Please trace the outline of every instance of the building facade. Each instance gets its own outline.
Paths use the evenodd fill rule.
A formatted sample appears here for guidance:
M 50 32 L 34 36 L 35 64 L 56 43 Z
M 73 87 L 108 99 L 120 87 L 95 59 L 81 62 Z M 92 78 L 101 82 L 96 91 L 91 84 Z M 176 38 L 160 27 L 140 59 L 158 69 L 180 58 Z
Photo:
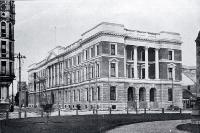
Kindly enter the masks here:
M 14 33 L 15 15 L 15 8 L 14 1 L 10 0 L 8 0 L 2 1 L 4 0 L 0 1 L 0 28 L 1 26 L 0 35 L 0 103 L 8 103 L 9 101 L 9 87 L 15 77 L 14 72 Z
M 149 108 L 151 109 L 166 108 L 171 105 L 175 105 L 182 108 L 181 70 L 182 64 L 181 38 L 179 33 L 161 31 L 160 33 L 154 33 L 127 29 L 121 24 L 103 22 L 82 34 L 80 39 L 76 42 L 66 47 L 57 47 L 49 53 L 49 56 L 42 61 L 34 64 L 29 69 L 29 106 L 38 106 L 41 101 L 41 95 L 45 95 L 47 97 L 47 101 L 52 103 L 56 106 L 60 106 L 69 109 L 75 109 L 77 105 L 80 105 L 81 109 L 88 109 L 97 108 L 102 110 L 110 108 L 119 110 L 127 108 Z

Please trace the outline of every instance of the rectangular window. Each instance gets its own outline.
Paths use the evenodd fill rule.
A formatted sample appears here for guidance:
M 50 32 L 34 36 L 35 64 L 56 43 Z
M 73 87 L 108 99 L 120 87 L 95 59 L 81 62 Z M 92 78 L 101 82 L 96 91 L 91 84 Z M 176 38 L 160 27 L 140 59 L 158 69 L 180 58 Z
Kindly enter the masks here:
M 172 79 L 173 77 L 173 69 L 172 68 L 168 68 L 168 79 Z
M 89 75 L 87 66 L 85 69 L 85 73 L 86 79 L 87 80 Z
M 82 63 L 81 62 L 81 55 L 79 53 L 78 58 L 78 64 Z
M 10 75 L 14 74 L 13 73 L 13 63 L 11 62 L 9 63 Z
M 131 60 L 134 60 L 134 51 L 132 49 L 131 54 Z
M 2 57 L 6 57 L 6 41 L 1 41 L 1 55 Z
M 116 64 L 115 63 L 111 63 L 111 75 L 109 76 L 113 77 L 116 77 Z
M 1 61 L 1 70 L 2 74 L 6 74 L 6 61 Z
M 72 65 L 72 59 L 69 59 L 68 65 L 69 63 L 69 69 Z
M 134 68 L 131 68 L 132 76 L 133 79 L 134 77 Z
M 97 90 L 98 95 L 97 93 L 97 99 L 100 100 L 100 87 L 98 85 Z
M 172 88 L 169 88 L 168 91 L 168 101 L 173 101 L 173 93 Z
M 95 94 L 93 86 L 91 89 L 92 93 L 92 101 L 96 100 L 94 98 L 95 95 L 93 94 Z
M 111 86 L 110 89 L 110 100 L 116 100 L 116 87 L 115 86 Z
M 91 74 L 92 72 L 91 76 L 93 77 L 90 78 L 94 78 L 94 66 L 91 67 Z
M 76 101 L 76 94 L 74 89 L 73 91 L 74 101 Z
M 88 58 L 88 50 L 85 50 L 85 57 L 87 61 Z
M 172 51 L 168 51 L 168 59 L 171 60 L 173 59 L 173 52 Z
M 97 55 L 99 55 L 99 45 L 96 46 Z
M 96 69 L 97 72 L 96 76 L 99 77 L 101 76 L 99 75 L 100 71 L 99 65 L 98 63 L 96 67 L 97 71 Z
M 91 47 L 90 50 L 90 56 L 92 59 L 93 56 L 93 52 L 94 54 L 93 49 L 93 47 Z
M 78 77 L 78 82 L 80 82 L 80 71 L 77 71 L 78 75 L 78 76 L 77 79 Z
M 65 92 L 65 99 L 67 103 L 68 101 L 68 94 L 66 90 Z
M 73 66 L 77 65 L 76 64 L 76 56 L 74 56 L 73 59 Z
M 90 89 L 86 88 L 86 101 L 89 101 L 89 90 Z
M 6 37 L 6 23 L 5 22 L 1 22 L 1 35 L 2 37 Z
M 111 55 L 116 55 L 115 49 L 116 50 L 115 46 L 117 46 L 115 44 L 111 44 Z
M 80 101 L 80 90 L 78 90 L 78 101 Z

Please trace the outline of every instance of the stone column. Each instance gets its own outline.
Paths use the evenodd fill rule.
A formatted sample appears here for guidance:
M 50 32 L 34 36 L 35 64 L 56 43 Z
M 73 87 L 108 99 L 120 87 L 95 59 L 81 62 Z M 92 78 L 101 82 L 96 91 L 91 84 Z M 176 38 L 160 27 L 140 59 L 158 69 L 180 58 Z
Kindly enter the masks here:
M 127 74 L 126 70 L 127 72 L 126 67 L 127 57 L 126 46 L 125 44 L 124 47 L 124 75 L 125 79 L 127 76 L 126 72 Z
M 155 79 L 159 79 L 159 54 L 158 53 L 159 49 L 156 48 L 155 51 Z
M 145 47 L 145 79 L 149 79 L 149 70 L 148 67 L 149 69 L 148 64 L 148 47 Z
M 138 60 L 137 57 L 137 48 L 138 47 L 134 46 L 134 78 L 137 79 L 138 78 L 138 74 L 137 61 Z
M 147 108 L 150 108 L 150 89 L 149 88 L 145 88 L 146 90 L 146 98 Z
M 139 109 L 139 88 L 135 88 L 135 92 L 136 100 L 135 98 L 136 102 L 137 109 Z

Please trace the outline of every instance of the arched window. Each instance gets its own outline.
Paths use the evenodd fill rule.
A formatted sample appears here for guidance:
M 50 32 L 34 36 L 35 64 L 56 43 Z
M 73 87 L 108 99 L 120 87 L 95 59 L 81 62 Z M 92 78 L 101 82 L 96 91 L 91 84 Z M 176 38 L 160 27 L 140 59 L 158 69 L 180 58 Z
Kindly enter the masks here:
M 2 37 L 6 37 L 6 23 L 5 22 L 1 22 L 1 35 Z

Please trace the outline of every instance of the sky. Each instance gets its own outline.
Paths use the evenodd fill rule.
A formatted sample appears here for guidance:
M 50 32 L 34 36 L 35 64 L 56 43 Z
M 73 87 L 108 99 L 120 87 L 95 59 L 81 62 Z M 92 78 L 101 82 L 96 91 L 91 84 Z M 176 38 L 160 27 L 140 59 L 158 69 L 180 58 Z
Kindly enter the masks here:
M 54 48 L 58 45 L 65 46 L 71 44 L 80 38 L 81 34 L 103 21 L 122 24 L 129 29 L 153 32 L 168 31 L 180 33 L 183 41 L 182 48 L 182 59 L 183 65 L 189 65 L 193 66 L 196 65 L 195 50 L 195 40 L 200 29 L 200 0 L 16 0 L 15 3 L 16 13 L 15 36 L 15 53 L 19 52 L 27 57 L 22 60 L 22 80 L 28 81 L 27 72 L 28 66 L 45 58 L 50 50 Z M 18 65 L 16 60 L 15 66 L 16 76 L 18 81 Z

